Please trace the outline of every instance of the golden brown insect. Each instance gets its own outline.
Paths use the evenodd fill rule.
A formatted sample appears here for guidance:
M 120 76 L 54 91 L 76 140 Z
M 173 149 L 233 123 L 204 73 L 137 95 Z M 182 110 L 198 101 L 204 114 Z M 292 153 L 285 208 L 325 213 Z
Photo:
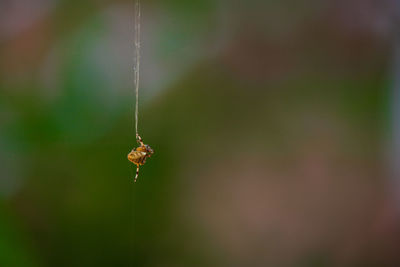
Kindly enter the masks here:
M 139 173 L 139 169 L 140 165 L 144 165 L 146 161 L 146 159 L 152 156 L 154 152 L 154 150 L 149 146 L 143 143 L 143 142 L 141 138 L 137 133 L 137 140 L 140 145 L 140 146 L 135 149 L 132 150 L 128 155 L 128 160 L 137 165 L 137 169 L 135 178 L 134 182 L 136 183 Z

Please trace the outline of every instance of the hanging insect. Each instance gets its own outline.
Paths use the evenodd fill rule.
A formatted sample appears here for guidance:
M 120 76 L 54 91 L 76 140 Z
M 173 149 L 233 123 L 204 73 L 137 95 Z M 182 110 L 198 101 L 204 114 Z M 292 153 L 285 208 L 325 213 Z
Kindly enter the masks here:
M 140 9 L 140 0 L 136 0 L 135 17 L 135 51 L 136 57 L 135 62 L 136 64 L 134 70 L 134 74 L 136 98 L 135 119 L 135 124 L 136 136 L 137 142 L 141 145 L 130 152 L 127 157 L 129 161 L 137 165 L 137 169 L 136 174 L 134 181 L 136 183 L 139 173 L 139 167 L 145 164 L 147 158 L 151 157 L 154 153 L 153 149 L 149 146 L 143 143 L 142 139 L 138 133 L 138 121 L 139 107 L 138 109 L 139 103 L 139 85 L 140 63 L 140 18 L 141 14 Z
M 136 174 L 134 181 L 136 183 L 139 173 L 139 168 L 140 166 L 145 164 L 146 163 L 146 159 L 150 157 L 154 154 L 154 150 L 148 145 L 144 144 L 141 137 L 137 134 L 137 140 L 140 145 L 140 146 L 135 149 L 132 150 L 128 155 L 128 160 L 137 165 L 137 169 Z

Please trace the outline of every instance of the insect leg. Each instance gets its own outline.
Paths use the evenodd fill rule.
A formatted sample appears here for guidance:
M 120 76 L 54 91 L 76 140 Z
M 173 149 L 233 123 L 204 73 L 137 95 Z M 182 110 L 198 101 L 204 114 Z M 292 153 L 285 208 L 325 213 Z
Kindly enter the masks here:
M 136 175 L 134 181 L 136 183 L 139 173 L 139 165 L 137 165 Z
M 142 140 L 142 139 L 139 134 L 136 134 L 137 141 L 139 142 L 141 146 L 144 146 L 144 144 Z

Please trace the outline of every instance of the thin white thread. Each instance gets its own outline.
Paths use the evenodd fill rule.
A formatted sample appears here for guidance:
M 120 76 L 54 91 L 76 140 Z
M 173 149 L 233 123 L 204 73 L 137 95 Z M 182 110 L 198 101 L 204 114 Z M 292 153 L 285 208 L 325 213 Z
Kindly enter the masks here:
M 136 0 L 134 19 L 135 27 L 135 55 L 134 74 L 135 92 L 136 97 L 135 114 L 135 123 L 136 139 L 139 139 L 138 129 L 139 103 L 139 87 L 140 65 L 140 21 L 141 17 L 140 4 L 140 0 Z M 134 194 L 132 194 L 132 239 L 135 234 L 135 214 L 134 210 L 135 204 L 134 206 L 135 201 Z M 132 249 L 135 249 L 134 241 L 132 240 Z M 133 260 L 132 265 L 133 266 L 135 265 Z M 137 176 L 135 180 L 136 183 Z
M 139 94 L 140 62 L 140 33 L 140 23 L 141 17 L 140 4 L 140 0 L 136 0 L 135 11 L 135 57 L 134 78 L 135 86 L 136 98 L 135 119 L 135 125 L 136 137 L 138 137 L 138 127 L 139 105 Z

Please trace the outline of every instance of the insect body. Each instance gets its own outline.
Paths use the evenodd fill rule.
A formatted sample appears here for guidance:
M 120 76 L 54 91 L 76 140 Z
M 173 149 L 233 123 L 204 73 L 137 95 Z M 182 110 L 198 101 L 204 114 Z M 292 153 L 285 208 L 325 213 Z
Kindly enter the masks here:
M 138 135 L 137 134 L 137 139 L 140 144 L 140 146 L 135 149 L 132 150 L 128 155 L 128 160 L 137 165 L 137 169 L 135 178 L 134 182 L 136 182 L 139 174 L 139 169 L 140 165 L 144 165 L 146 161 L 146 159 L 152 156 L 154 152 L 154 150 L 149 146 L 143 143 L 142 138 Z

